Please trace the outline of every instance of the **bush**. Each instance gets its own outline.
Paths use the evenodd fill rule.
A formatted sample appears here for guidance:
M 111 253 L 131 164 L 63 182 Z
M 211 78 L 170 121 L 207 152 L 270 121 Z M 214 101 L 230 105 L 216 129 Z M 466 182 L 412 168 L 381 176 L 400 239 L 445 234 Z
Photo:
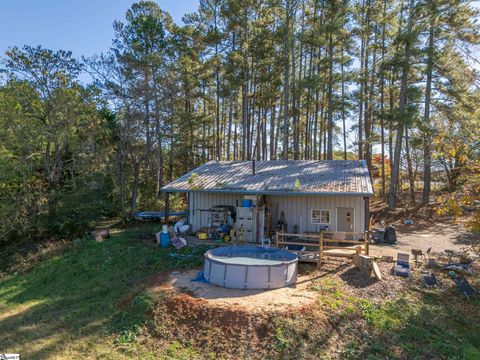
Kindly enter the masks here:
M 47 214 L 41 218 L 41 224 L 48 234 L 54 235 L 55 237 L 70 238 L 81 236 L 97 221 L 101 218 L 111 216 L 113 211 L 113 205 L 110 197 L 111 191 L 111 183 L 108 176 L 98 173 L 90 175 L 85 179 L 75 188 L 70 187 L 55 191 L 51 193 L 48 203 L 49 210 Z

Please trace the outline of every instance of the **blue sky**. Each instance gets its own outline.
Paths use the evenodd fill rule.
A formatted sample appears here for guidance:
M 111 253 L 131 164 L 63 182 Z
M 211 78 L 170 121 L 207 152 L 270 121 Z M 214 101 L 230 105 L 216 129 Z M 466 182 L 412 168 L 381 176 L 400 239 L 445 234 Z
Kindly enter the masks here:
M 0 0 L 0 56 L 11 46 L 38 45 L 55 50 L 62 49 L 72 51 L 75 57 L 88 56 L 109 50 L 113 36 L 113 30 L 112 25 L 114 20 L 123 20 L 126 11 L 134 1 L 130 0 Z M 180 23 L 183 14 L 195 11 L 198 5 L 198 0 L 156 0 L 161 8 L 169 12 L 176 22 Z

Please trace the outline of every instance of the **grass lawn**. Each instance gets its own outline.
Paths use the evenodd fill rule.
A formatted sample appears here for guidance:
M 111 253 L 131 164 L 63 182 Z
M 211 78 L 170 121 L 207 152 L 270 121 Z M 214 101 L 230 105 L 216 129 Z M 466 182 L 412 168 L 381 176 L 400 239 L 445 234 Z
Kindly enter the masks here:
M 154 230 L 142 228 L 113 231 L 111 239 L 98 243 L 91 240 L 85 240 L 67 250 L 62 254 L 43 261 L 35 265 L 24 274 L 9 276 L 0 280 L 0 352 L 19 353 L 26 359 L 65 358 L 80 358 L 79 353 L 89 358 L 103 357 L 107 359 L 130 358 L 132 352 L 137 352 L 134 346 L 125 347 L 114 345 L 122 343 L 122 336 L 128 338 L 128 332 L 134 331 L 136 326 L 141 327 L 146 304 L 137 299 L 134 303 L 139 311 L 129 311 L 128 316 L 117 304 L 137 288 L 137 281 L 154 272 L 202 265 L 204 249 L 187 249 L 175 252 L 194 255 L 180 260 L 169 256 L 170 249 L 166 250 L 148 246 L 137 238 L 139 234 Z M 148 357 L 149 349 L 139 349 L 143 357 Z
M 258 326 L 269 331 L 257 332 L 257 338 L 262 337 L 269 346 L 264 353 L 252 352 L 247 354 L 219 352 L 215 343 L 223 342 L 227 349 L 230 341 L 234 347 L 235 340 L 224 336 L 208 326 L 216 319 L 198 317 L 177 319 L 182 313 L 168 312 L 164 297 L 143 290 L 141 280 L 151 274 L 171 270 L 201 266 L 205 247 L 191 248 L 179 251 L 171 249 L 158 249 L 139 239 L 140 234 L 157 230 L 147 226 L 113 231 L 111 238 L 99 243 L 89 240 L 78 242 L 60 253 L 34 264 L 24 272 L 0 277 L 0 352 L 20 353 L 23 359 L 66 359 L 89 358 L 116 359 L 200 358 L 231 357 L 309 358 L 376 359 L 394 358 L 413 359 L 480 359 L 480 300 L 466 301 L 452 291 L 409 289 L 394 301 L 376 303 L 348 295 L 344 285 L 324 278 L 311 286 L 318 294 L 318 300 L 310 309 L 282 316 L 273 314 L 257 320 Z M 176 330 L 181 328 L 202 329 L 202 334 Z M 173 251 L 188 256 L 173 258 L 168 254 Z M 218 341 L 203 341 L 213 335 Z M 250 328 L 238 328 L 238 332 L 248 332 Z

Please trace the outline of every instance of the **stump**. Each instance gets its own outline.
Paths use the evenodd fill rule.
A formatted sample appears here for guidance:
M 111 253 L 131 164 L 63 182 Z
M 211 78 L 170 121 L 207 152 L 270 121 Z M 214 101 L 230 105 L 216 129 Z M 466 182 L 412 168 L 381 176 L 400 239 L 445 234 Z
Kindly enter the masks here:
M 374 258 L 370 256 L 358 254 L 353 257 L 353 261 L 354 265 L 360 269 L 363 273 L 369 276 L 370 276 L 372 271 L 373 267 Z
M 90 236 L 91 236 L 97 241 L 101 241 L 110 237 L 110 233 L 108 229 L 98 229 L 90 232 Z

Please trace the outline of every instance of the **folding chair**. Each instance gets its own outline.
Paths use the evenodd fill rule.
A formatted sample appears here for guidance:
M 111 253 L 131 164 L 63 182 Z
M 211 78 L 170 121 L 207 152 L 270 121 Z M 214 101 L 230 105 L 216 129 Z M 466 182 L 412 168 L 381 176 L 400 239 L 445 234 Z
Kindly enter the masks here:
M 394 269 L 394 274 L 400 276 L 407 277 L 411 274 L 410 273 L 409 254 L 405 253 L 398 253 L 397 256 L 397 260 Z

